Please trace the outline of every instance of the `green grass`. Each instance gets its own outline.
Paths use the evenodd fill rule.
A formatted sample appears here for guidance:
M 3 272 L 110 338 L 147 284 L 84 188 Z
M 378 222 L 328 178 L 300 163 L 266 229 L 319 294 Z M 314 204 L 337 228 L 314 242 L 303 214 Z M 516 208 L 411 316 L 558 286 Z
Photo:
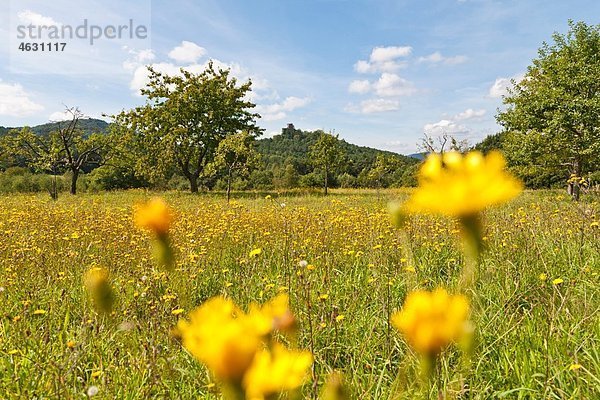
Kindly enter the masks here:
M 333 369 L 342 371 L 354 399 L 418 398 L 418 358 L 388 322 L 390 313 L 400 308 L 409 290 L 442 286 L 456 292 L 463 261 L 456 223 L 445 218 L 413 217 L 406 235 L 391 226 L 385 207 L 390 199 L 405 199 L 407 191 L 338 191 L 327 197 L 246 195 L 228 206 L 221 196 L 161 193 L 178 214 L 172 234 L 178 257 L 177 269 L 168 275 L 154 265 L 149 237 L 132 226 L 132 205 L 152 195 L 141 191 L 63 196 L 56 203 L 41 195 L 0 197 L 0 359 L 0 398 L 82 398 L 90 386 L 98 386 L 98 398 L 221 398 L 205 368 L 191 357 L 169 333 L 180 317 L 170 312 L 180 307 L 188 311 L 214 295 L 228 295 L 242 306 L 267 300 L 280 291 L 289 291 L 292 309 L 300 324 L 298 346 L 314 350 L 317 391 Z M 483 399 L 592 399 L 600 397 L 600 322 L 599 315 L 600 229 L 591 223 L 600 220 L 599 198 L 587 197 L 577 205 L 557 191 L 526 192 L 511 204 L 487 211 L 484 217 L 487 248 L 471 294 L 476 343 L 468 366 L 453 347 L 443 353 L 437 375 L 424 396 L 435 399 L 440 391 L 448 398 Z M 117 297 L 114 316 L 97 316 L 81 283 L 84 271 L 95 265 L 109 268 Z M 316 269 L 299 273 L 298 261 L 305 259 Z M 303 398 L 313 395 L 312 381 L 302 391 Z M 247 257 L 253 248 L 264 249 L 258 258 Z

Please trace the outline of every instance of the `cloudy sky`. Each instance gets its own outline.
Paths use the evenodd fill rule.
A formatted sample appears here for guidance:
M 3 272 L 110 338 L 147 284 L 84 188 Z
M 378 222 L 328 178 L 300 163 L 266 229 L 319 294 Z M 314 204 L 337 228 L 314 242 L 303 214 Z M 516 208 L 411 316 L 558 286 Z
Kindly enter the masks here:
M 434 136 L 444 132 L 475 142 L 498 129 L 494 117 L 510 80 L 522 76 L 543 41 L 550 41 L 553 32 L 566 32 L 568 19 L 598 24 L 600 4 L 597 0 L 434 0 L 430 1 L 370 0 L 209 0 L 163 0 L 45 1 L 11 0 L 0 5 L 0 126 L 33 125 L 59 119 L 64 105 L 77 106 L 89 116 L 98 117 L 104 113 L 111 114 L 144 102 L 138 91 L 146 82 L 146 63 L 161 71 L 175 74 L 182 67 L 195 72 L 201 71 L 211 58 L 220 66 L 229 67 L 237 78 L 253 80 L 252 98 L 262 118 L 260 123 L 268 136 L 277 133 L 289 122 L 302 129 L 334 131 L 349 142 L 404 153 L 415 152 L 417 142 L 424 132 Z M 148 37 L 117 40 L 100 38 L 92 46 L 84 39 L 67 40 L 66 52 L 58 53 L 20 51 L 17 25 L 78 26 L 85 20 L 102 27 L 129 23 L 148 26 Z

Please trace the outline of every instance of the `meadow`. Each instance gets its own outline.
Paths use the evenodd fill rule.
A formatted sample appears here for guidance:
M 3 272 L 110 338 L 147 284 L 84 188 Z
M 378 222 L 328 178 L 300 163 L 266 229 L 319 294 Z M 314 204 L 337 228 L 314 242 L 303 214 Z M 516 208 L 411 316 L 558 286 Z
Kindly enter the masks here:
M 466 363 L 453 346 L 445 349 L 435 378 L 425 392 L 416 385 L 419 358 L 389 322 L 392 313 L 401 308 L 407 293 L 418 288 L 456 288 L 464 262 L 457 223 L 449 218 L 423 215 L 410 216 L 404 231 L 393 226 L 388 211 L 389 200 L 405 200 L 411 190 L 392 190 L 335 190 L 327 197 L 315 194 L 240 193 L 229 205 L 221 195 L 137 191 L 61 196 L 56 202 L 43 195 L 13 195 L 0 197 L 0 399 L 63 398 L 142 399 L 147 398 L 220 399 L 219 385 L 204 366 L 191 356 L 173 334 L 173 328 L 189 311 L 215 295 L 225 295 L 244 308 L 252 302 L 262 303 L 280 293 L 287 293 L 299 326 L 294 344 L 314 354 L 312 375 L 297 397 L 310 398 L 320 392 L 329 373 L 340 370 L 351 399 L 415 398 L 512 399 L 600 399 L 600 206 L 597 195 L 585 195 L 577 204 L 561 191 L 526 191 L 511 202 L 483 212 L 485 248 L 470 295 L 475 334 L 470 357 Z M 155 196 L 161 196 L 176 213 L 170 235 L 177 259 L 174 270 L 167 272 L 153 261 L 150 236 L 133 225 L 133 205 Z M 97 314 L 81 280 L 85 271 L 98 265 L 109 269 L 116 299 L 111 315 Z

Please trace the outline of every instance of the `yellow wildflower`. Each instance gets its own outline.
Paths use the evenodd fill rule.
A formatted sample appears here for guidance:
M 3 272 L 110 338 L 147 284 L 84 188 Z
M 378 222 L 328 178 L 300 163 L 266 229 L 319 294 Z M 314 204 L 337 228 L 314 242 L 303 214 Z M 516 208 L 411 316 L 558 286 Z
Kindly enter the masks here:
M 498 152 L 491 152 L 485 157 L 479 152 L 470 152 L 464 156 L 457 152 L 452 151 L 442 154 L 430 154 L 419 170 L 419 186 L 405 205 L 407 211 L 415 213 L 430 212 L 455 217 L 462 217 L 477 214 L 487 207 L 503 203 L 517 196 L 522 190 L 522 184 L 504 170 L 505 166 L 504 157 Z
M 582 368 L 582 365 L 578 364 L 572 364 L 571 366 L 570 364 L 569 370 L 572 371 Z
M 38 309 L 34 311 L 33 310 L 33 315 L 42 315 L 48 313 L 44 310 L 42 309 Z
M 289 350 L 280 344 L 276 343 L 273 347 L 272 352 L 268 350 L 264 350 L 258 353 L 244 377 L 243 382 L 243 386 L 245 390 L 247 399 L 256 400 L 263 400 L 271 395 L 295 389 L 304 383 L 308 375 L 308 371 L 313 361 L 313 358 L 310 352 Z
M 99 370 L 97 371 L 92 372 L 91 376 L 92 378 L 96 378 L 100 376 L 101 374 L 102 376 L 102 371 Z
M 248 315 L 254 322 L 259 333 L 263 335 L 269 334 L 272 330 L 289 331 L 294 329 L 296 325 L 295 319 L 289 308 L 289 296 L 283 292 L 267 302 L 261 307 L 255 304 L 251 304 Z
M 153 198 L 145 204 L 138 206 L 135 212 L 134 219 L 135 224 L 140 228 L 149 230 L 159 236 L 163 236 L 168 233 L 172 220 L 172 214 L 166 203 L 161 198 Z
M 190 313 L 190 322 L 180 320 L 177 327 L 182 338 L 183 344 L 190 352 L 194 356 L 204 363 L 218 378 L 227 381 L 239 383 L 252 361 L 261 344 L 261 333 L 251 319 L 237 308 L 231 300 L 220 297 L 214 297 Z
M 469 303 L 466 297 L 462 295 L 449 295 L 444 288 L 439 288 L 432 292 L 420 290 L 412 292 L 408 295 L 402 310 L 392 315 L 391 322 L 406 338 L 409 343 L 419 352 L 423 354 L 434 355 L 440 352 L 445 346 L 460 339 L 466 332 L 466 324 L 469 311 Z
M 554 279 L 552 282 L 553 285 L 558 285 L 564 282 L 565 281 L 561 278 L 556 278 L 558 279 Z
M 249 252 L 249 257 L 255 257 L 261 254 L 262 253 L 262 249 L 260 248 L 256 248 Z

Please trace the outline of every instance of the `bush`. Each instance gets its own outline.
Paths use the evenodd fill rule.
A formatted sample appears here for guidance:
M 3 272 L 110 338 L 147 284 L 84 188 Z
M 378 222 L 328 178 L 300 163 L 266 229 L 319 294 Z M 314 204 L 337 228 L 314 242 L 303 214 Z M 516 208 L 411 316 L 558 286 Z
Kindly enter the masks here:
M 301 176 L 299 180 L 299 186 L 303 188 L 315 188 L 324 186 L 323 177 L 322 179 L 322 174 L 315 172 L 311 172 L 311 173 Z
M 357 182 L 357 178 L 347 173 L 344 173 L 338 177 L 338 181 L 341 188 L 357 188 L 358 186 Z

